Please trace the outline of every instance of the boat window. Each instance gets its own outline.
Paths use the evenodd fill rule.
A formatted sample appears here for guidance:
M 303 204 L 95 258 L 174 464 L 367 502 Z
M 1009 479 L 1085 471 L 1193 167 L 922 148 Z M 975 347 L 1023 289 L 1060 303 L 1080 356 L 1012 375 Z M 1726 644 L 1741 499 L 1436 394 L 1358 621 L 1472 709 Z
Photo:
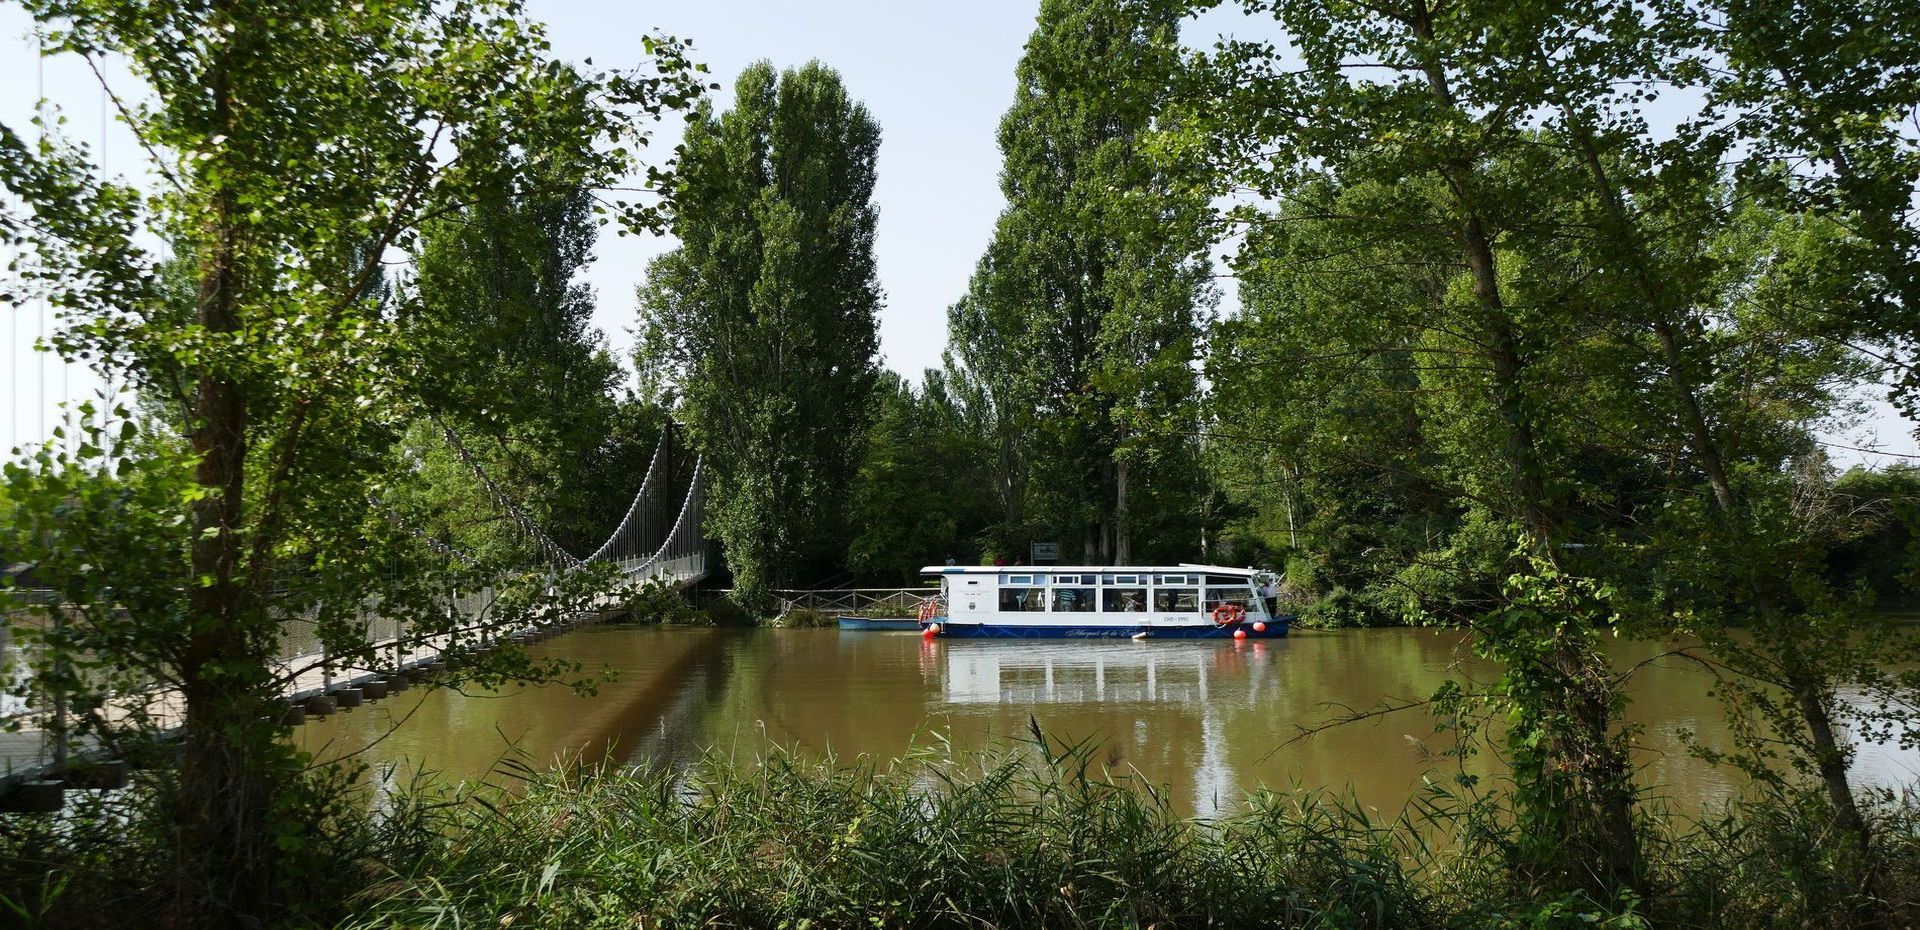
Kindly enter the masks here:
M 1000 588 L 999 595 L 999 610 L 1003 612 L 1043 612 L 1046 608 L 1046 589 L 1030 587 L 1009 588 Z
M 1104 584 L 1135 585 L 1146 585 L 1146 576 L 1137 574 L 1109 574 L 1102 575 Z
M 1209 574 L 1205 576 L 1205 583 L 1209 586 L 1229 587 L 1234 586 L 1245 586 L 1249 584 L 1249 578 L 1245 576 L 1233 575 Z
M 1199 590 L 1194 588 L 1156 588 L 1153 592 L 1154 611 L 1163 613 L 1170 612 L 1189 613 L 1196 612 L 1199 607 Z
M 1103 590 L 1103 610 L 1107 612 L 1121 612 L 1130 613 L 1145 612 L 1147 605 L 1147 590 L 1142 587 L 1132 587 L 1130 588 L 1108 588 Z
M 1081 575 L 1068 574 L 1054 576 L 1053 584 L 1058 585 L 1078 585 L 1095 584 L 1094 577 L 1090 575 Z
M 1092 612 L 1095 608 L 1095 588 L 1061 588 L 1055 587 L 1053 591 L 1053 611 L 1058 612 Z
M 1225 588 L 1219 587 L 1210 587 L 1206 589 L 1205 610 L 1210 611 L 1219 605 L 1229 603 L 1236 604 L 1247 610 L 1252 611 L 1252 593 L 1244 584 L 1238 587 Z
M 1155 577 L 1155 583 L 1159 585 L 1183 585 L 1197 583 L 1197 578 L 1184 574 L 1162 574 Z
M 1000 582 L 1003 585 L 1028 585 L 1033 583 L 1033 576 L 1029 575 L 1002 575 Z

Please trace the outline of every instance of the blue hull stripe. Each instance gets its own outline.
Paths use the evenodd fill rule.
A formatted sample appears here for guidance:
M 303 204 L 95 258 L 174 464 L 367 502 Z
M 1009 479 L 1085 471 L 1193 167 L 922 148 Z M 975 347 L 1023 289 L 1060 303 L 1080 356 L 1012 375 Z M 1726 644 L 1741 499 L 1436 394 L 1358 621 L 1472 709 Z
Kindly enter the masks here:
M 941 624 L 940 636 L 958 638 L 1045 638 L 1110 639 L 1129 638 L 1141 632 L 1149 633 L 1149 639 L 1231 639 L 1235 627 L 1203 626 L 1163 626 L 1009 625 L 950 623 L 941 618 L 934 621 Z M 1257 639 L 1285 637 L 1288 633 L 1289 619 L 1268 622 L 1265 632 L 1256 632 L 1249 623 L 1241 625 L 1249 638 Z

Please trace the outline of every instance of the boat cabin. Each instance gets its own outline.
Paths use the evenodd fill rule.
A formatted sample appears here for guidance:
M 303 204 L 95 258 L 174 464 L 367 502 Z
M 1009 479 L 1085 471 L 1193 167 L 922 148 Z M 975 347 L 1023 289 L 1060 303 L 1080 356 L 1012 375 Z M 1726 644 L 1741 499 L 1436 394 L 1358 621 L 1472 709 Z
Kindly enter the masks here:
M 1267 574 L 1251 569 L 1186 564 L 1174 566 L 929 566 L 922 572 L 942 579 L 941 608 L 930 621 L 944 633 L 963 634 L 976 628 L 1015 635 L 1052 630 L 1068 636 L 1122 636 L 1180 631 L 1232 635 L 1234 628 L 1258 626 L 1262 635 L 1272 626 L 1285 627 L 1285 619 L 1272 616 L 1258 589 Z

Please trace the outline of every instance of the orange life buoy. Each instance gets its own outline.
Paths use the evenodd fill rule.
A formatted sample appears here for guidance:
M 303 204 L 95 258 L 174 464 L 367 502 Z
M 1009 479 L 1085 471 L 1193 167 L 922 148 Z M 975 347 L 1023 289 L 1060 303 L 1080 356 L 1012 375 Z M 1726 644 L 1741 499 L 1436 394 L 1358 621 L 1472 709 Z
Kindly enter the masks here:
M 933 598 L 928 598 L 923 601 L 918 610 L 918 619 L 924 622 L 932 620 L 937 614 L 937 600 Z
M 1239 623 L 1246 615 L 1245 608 L 1237 603 L 1223 603 L 1216 606 L 1212 612 L 1212 618 L 1216 625 L 1223 627 L 1229 626 Z

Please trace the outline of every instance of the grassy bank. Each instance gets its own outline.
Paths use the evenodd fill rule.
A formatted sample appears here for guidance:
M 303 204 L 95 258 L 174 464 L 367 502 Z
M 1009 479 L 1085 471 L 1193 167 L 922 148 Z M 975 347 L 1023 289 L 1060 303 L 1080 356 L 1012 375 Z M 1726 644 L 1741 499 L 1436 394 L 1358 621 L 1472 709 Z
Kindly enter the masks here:
M 529 775 L 523 792 L 478 792 L 443 808 L 425 853 L 360 892 L 350 926 L 675 927 L 1832 927 L 1913 925 L 1920 879 L 1920 808 L 1888 798 L 1878 811 L 1878 837 L 1893 874 L 1880 876 L 1878 898 L 1863 891 L 1828 840 L 1817 800 L 1779 797 L 1742 804 L 1702 821 L 1648 821 L 1649 887 L 1601 901 L 1530 878 L 1495 798 L 1470 799 L 1435 788 L 1404 816 L 1383 819 L 1326 793 L 1264 794 L 1229 816 L 1209 823 L 1182 819 L 1160 793 L 1101 769 L 1095 748 L 1050 749 L 974 757 L 964 764 L 924 758 L 885 768 L 801 761 L 778 753 L 747 768 L 712 759 L 681 772 L 571 771 Z
M 884 768 L 803 761 L 779 753 L 747 766 L 711 759 L 679 771 L 573 770 L 507 773 L 509 785 L 406 794 L 377 818 L 330 810 L 288 843 L 309 870 L 283 922 L 287 926 L 555 928 L 612 927 L 1065 927 L 1906 927 L 1920 917 L 1920 806 L 1888 800 L 1877 811 L 1877 834 L 1888 869 L 1870 896 L 1829 843 L 1817 801 L 1783 797 L 1745 803 L 1706 820 L 1647 823 L 1648 887 L 1601 901 L 1536 880 L 1514 850 L 1497 800 L 1432 791 L 1403 816 L 1383 819 L 1325 793 L 1260 794 L 1230 816 L 1206 823 L 1183 819 L 1151 788 L 1103 772 L 1096 749 L 1052 746 L 954 761 L 924 756 Z M 9 918 L 27 927 L 139 926 L 162 888 L 142 888 L 155 848 L 126 817 L 140 812 L 108 805 L 77 811 L 61 822 L 0 817 Z

